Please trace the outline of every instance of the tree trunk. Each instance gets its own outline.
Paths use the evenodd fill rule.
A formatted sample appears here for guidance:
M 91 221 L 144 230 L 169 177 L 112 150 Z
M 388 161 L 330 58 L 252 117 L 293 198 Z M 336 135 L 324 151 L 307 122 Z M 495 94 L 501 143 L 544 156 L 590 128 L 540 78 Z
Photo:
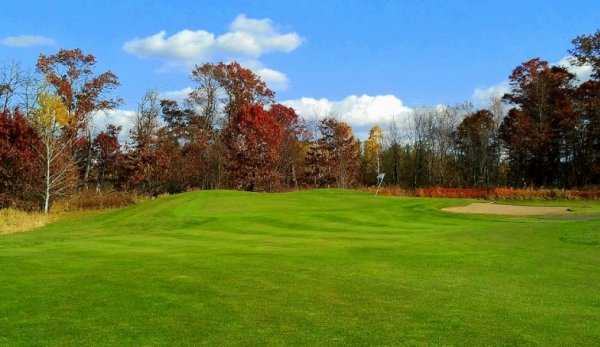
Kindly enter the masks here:
M 88 145 L 86 159 L 86 164 L 84 174 L 83 183 L 85 188 L 87 189 L 88 187 L 88 181 L 91 168 L 92 156 L 92 140 L 91 133 L 88 128 L 86 136 L 88 137 Z
M 50 175 L 51 153 L 50 148 L 47 144 L 46 147 L 46 164 L 45 183 L 45 187 L 44 208 L 44 213 L 47 214 L 49 213 L 50 190 Z
M 295 187 L 295 190 L 298 190 L 298 184 L 296 174 L 295 167 L 296 166 L 292 165 L 292 171 L 293 179 Z

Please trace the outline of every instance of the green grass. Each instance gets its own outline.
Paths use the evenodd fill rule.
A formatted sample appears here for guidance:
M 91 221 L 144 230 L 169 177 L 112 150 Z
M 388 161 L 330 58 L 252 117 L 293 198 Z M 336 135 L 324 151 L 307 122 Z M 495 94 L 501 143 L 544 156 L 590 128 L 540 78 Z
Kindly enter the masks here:
M 377 345 L 600 345 L 600 203 L 562 201 L 576 211 L 571 217 L 523 218 L 449 214 L 438 208 L 469 202 L 464 200 L 374 197 L 366 193 L 330 190 L 278 194 L 264 194 L 224 191 L 194 192 L 148 201 L 128 208 L 59 221 L 34 231 L 0 236 L 0 345 Z

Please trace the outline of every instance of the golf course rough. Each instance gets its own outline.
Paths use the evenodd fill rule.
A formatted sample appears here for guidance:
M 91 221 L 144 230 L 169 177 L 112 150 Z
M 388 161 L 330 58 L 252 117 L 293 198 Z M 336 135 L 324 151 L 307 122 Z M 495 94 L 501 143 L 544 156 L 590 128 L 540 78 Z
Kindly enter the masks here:
M 575 211 L 567 216 L 525 217 L 471 215 L 443 212 L 442 208 L 473 203 L 465 200 L 376 197 L 366 193 L 334 189 L 275 194 L 217 191 L 193 192 L 156 199 L 123 209 L 58 221 L 36 230 L 0 236 L 0 345 L 227 345 L 464 345 L 600 346 L 600 204 L 595 202 L 556 202 L 554 206 L 567 206 Z

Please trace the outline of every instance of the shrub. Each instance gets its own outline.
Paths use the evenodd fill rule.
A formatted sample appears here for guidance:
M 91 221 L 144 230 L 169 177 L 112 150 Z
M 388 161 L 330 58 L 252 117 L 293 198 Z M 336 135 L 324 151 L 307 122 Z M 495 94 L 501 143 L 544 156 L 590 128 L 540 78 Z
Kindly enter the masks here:
M 461 198 L 484 199 L 497 200 L 497 199 L 520 200 L 530 200 L 534 199 L 543 200 L 600 200 L 600 190 L 596 189 L 588 190 L 543 189 L 534 189 L 532 188 L 522 189 L 502 187 L 496 188 L 450 188 L 438 187 L 420 188 L 413 190 L 404 189 L 396 186 L 384 186 L 379 191 L 379 195 L 394 196 L 436 197 L 445 198 Z M 364 189 L 373 194 L 377 189 L 373 187 Z
M 90 189 L 86 189 L 78 192 L 66 199 L 56 203 L 55 208 L 58 210 L 68 211 L 75 210 L 101 209 L 110 208 L 116 208 L 123 207 L 134 204 L 138 199 L 134 193 L 129 192 L 107 191 L 98 191 Z

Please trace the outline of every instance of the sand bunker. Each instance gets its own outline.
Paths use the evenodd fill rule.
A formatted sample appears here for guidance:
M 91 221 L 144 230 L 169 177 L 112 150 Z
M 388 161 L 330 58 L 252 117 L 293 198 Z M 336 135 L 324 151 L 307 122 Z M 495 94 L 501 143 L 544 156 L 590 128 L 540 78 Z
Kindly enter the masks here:
M 528 206 L 506 205 L 491 203 L 474 203 L 466 206 L 450 207 L 442 209 L 444 211 L 458 213 L 483 214 L 505 215 L 522 216 L 558 215 L 567 214 L 571 211 L 566 207 L 548 207 Z

